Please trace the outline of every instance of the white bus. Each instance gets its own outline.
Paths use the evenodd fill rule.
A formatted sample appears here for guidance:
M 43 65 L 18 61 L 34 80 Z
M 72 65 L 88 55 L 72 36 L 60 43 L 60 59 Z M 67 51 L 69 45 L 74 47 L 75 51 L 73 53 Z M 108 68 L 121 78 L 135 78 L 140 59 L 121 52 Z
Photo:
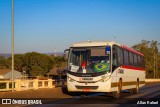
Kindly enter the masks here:
M 88 41 L 86 42 L 75 43 L 71 45 L 71 47 L 67 50 L 69 51 L 68 55 L 67 70 L 67 86 L 68 92 L 112 92 L 114 98 L 119 98 L 121 90 L 128 90 L 133 93 L 137 93 L 139 92 L 139 88 L 145 85 L 145 77 L 146 73 L 144 65 L 144 55 L 141 53 L 135 50 L 123 45 L 117 43 L 112 41 L 109 42 L 105 41 Z

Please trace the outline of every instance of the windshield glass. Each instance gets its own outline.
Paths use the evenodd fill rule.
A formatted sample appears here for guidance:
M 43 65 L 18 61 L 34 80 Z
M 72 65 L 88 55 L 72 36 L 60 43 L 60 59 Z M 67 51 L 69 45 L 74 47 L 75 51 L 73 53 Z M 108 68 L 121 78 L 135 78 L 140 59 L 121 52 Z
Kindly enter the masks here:
M 69 69 L 71 72 L 82 73 L 91 73 L 104 72 L 108 72 L 110 67 L 109 68 L 110 62 L 109 64 L 110 56 L 109 54 L 106 54 L 105 47 L 93 47 L 91 48 L 71 48 L 70 54 Z

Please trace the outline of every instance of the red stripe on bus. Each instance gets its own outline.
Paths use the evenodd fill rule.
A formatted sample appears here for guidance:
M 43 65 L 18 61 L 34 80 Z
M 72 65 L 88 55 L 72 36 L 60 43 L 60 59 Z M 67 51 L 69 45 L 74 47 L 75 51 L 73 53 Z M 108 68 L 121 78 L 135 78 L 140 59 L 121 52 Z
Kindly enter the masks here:
M 140 70 L 145 71 L 145 68 L 134 67 L 134 66 L 123 65 L 122 68 L 132 69 L 136 70 Z
M 124 45 L 123 44 L 123 48 L 135 53 L 139 54 L 140 55 L 145 56 L 143 54 L 135 50 Z

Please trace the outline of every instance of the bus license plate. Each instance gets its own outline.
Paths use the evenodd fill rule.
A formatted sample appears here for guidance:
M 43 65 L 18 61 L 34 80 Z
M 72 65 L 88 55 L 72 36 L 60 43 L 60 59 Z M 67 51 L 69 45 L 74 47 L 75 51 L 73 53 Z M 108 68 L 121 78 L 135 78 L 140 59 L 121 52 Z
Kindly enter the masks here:
M 93 80 L 93 78 L 82 78 L 82 80 L 88 81 Z
M 83 89 L 83 92 L 90 92 L 92 90 L 90 89 Z

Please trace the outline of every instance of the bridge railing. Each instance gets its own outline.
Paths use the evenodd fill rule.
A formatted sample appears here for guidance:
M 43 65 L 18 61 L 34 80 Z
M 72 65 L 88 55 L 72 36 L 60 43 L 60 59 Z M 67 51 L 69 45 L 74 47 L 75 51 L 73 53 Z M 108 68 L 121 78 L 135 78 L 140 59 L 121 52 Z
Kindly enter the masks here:
M 31 80 L 27 79 L 15 79 L 14 82 L 14 89 L 15 91 L 19 91 L 33 89 L 48 88 L 53 88 L 55 87 L 54 80 L 50 79 L 46 80 L 41 80 L 35 79 Z M 12 84 L 11 80 L 0 80 L 0 91 L 8 91 L 12 90 Z
M 160 82 L 160 79 L 145 79 L 145 82 Z
M 20 91 L 34 89 L 49 88 L 54 88 L 57 84 L 55 81 L 55 80 L 50 79 L 46 80 L 32 79 L 33 80 L 25 79 L 15 79 L 14 84 L 14 90 L 16 91 Z M 0 80 L 0 91 L 11 91 L 12 89 L 12 84 L 11 80 Z M 160 82 L 160 79 L 145 79 L 146 84 L 148 82 Z
M 12 86 L 11 82 L 12 84 L 11 80 L 0 80 L 0 91 L 9 91 L 13 89 L 11 88 Z

